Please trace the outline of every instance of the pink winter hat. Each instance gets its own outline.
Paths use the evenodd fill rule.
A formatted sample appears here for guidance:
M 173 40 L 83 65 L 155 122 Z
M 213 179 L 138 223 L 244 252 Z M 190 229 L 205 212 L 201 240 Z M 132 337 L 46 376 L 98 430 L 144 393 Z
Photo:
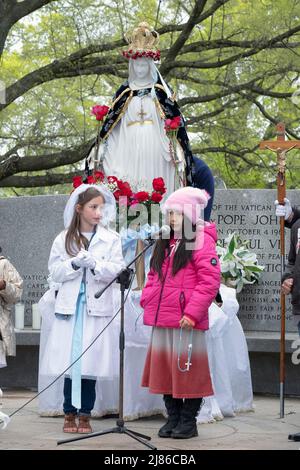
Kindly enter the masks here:
M 203 210 L 207 205 L 210 195 L 204 190 L 192 187 L 184 187 L 177 190 L 171 194 L 163 205 L 163 212 L 170 211 L 175 211 L 183 213 L 194 225 L 200 220 L 204 220 Z

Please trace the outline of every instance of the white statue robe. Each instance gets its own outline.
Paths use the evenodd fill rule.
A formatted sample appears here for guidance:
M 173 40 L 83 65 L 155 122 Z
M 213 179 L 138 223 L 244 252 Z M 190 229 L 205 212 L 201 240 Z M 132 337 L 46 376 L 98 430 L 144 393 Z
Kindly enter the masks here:
M 104 171 L 107 176 L 112 175 L 116 176 L 120 179 L 128 181 L 132 186 L 134 190 L 152 190 L 152 179 L 159 177 L 164 178 L 165 184 L 167 191 L 166 195 L 168 195 L 181 186 L 180 180 L 175 170 L 175 166 L 170 153 L 170 141 L 165 132 L 164 127 L 164 122 L 161 118 L 156 107 L 155 103 L 150 94 L 143 96 L 134 96 L 131 100 L 127 109 L 124 115 L 109 136 L 106 143 L 100 147 L 99 156 L 102 161 Z M 177 157 L 180 158 L 178 169 L 182 177 L 184 169 L 184 159 L 183 152 L 178 144 L 176 150 Z M 141 111 L 145 114 L 141 116 Z

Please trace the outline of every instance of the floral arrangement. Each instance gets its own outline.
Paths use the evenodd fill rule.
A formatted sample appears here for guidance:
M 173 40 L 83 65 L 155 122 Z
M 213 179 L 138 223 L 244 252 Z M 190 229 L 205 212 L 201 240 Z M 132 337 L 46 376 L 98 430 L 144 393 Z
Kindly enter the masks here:
M 151 58 L 155 61 L 159 61 L 160 59 L 160 50 L 152 51 L 154 50 L 133 50 L 131 49 L 126 51 L 122 51 L 122 55 L 126 58 L 135 60 L 139 58 Z
M 73 179 L 73 188 L 75 189 L 81 185 L 82 184 L 98 184 L 103 182 L 104 180 L 104 173 L 100 171 L 96 171 L 91 175 L 86 177 L 80 176 L 74 176 Z
M 116 176 L 109 176 L 105 177 L 104 173 L 100 171 L 94 171 L 93 174 L 85 178 L 78 176 L 73 177 L 73 187 L 74 189 L 84 183 L 91 184 L 103 184 L 108 190 L 112 192 L 116 200 L 118 215 L 120 214 L 120 206 L 124 207 L 126 204 L 127 208 L 126 221 L 117 220 L 123 225 L 125 223 L 129 224 L 137 217 L 128 213 L 130 207 L 134 208 L 137 204 L 141 204 L 147 208 L 147 224 L 151 222 L 150 218 L 151 214 L 150 211 L 151 205 L 160 203 L 163 198 L 163 196 L 166 192 L 165 182 L 162 177 L 154 178 L 152 182 L 152 191 L 139 190 L 134 192 L 129 182 L 118 179 Z
M 258 281 L 265 267 L 258 265 L 257 257 L 255 253 L 251 252 L 248 247 L 250 242 L 249 240 L 243 241 L 235 232 L 225 239 L 225 243 L 222 247 L 218 241 L 217 248 L 217 252 L 220 260 L 222 277 L 225 285 L 236 288 L 237 293 L 241 292 L 245 284 L 253 284 Z

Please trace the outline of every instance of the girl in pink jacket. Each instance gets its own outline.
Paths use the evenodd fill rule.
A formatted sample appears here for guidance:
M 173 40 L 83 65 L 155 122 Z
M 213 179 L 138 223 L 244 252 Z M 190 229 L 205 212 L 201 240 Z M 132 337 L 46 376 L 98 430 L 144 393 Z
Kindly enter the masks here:
M 159 437 L 188 438 L 197 436 L 196 417 L 201 405 L 202 397 L 213 394 L 210 376 L 204 331 L 208 329 L 208 308 L 215 298 L 220 285 L 220 266 L 215 247 L 217 238 L 215 224 L 203 222 L 203 211 L 207 204 L 209 196 L 205 191 L 191 187 L 184 187 L 171 194 L 164 205 L 167 221 L 171 228 L 170 239 L 159 239 L 156 243 L 151 261 L 147 282 L 141 297 L 141 305 L 144 310 L 144 324 L 154 327 L 143 373 L 142 386 L 147 387 L 151 393 L 163 394 L 169 421 L 159 430 Z

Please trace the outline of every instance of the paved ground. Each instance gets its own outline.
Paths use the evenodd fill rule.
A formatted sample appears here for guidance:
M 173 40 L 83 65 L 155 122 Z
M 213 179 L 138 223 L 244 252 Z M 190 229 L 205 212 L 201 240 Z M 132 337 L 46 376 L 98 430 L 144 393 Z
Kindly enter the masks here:
M 198 425 L 199 437 L 186 440 L 163 439 L 157 438 L 157 431 L 164 421 L 162 415 L 126 423 L 127 428 L 152 436 L 151 443 L 160 450 L 249 449 L 300 450 L 300 442 L 289 441 L 287 437 L 289 433 L 300 432 L 300 399 L 287 398 L 285 402 L 285 410 L 286 414 L 284 419 L 279 419 L 279 398 L 256 396 L 254 401 L 255 405 L 255 412 L 241 414 L 233 418 L 226 418 L 222 421 L 212 424 Z M 35 400 L 14 416 L 6 430 L 0 430 L 0 449 L 30 449 L 41 450 L 57 449 L 61 450 L 68 449 L 138 450 L 145 448 L 140 443 L 124 435 L 112 434 L 67 444 L 57 447 L 57 440 L 67 438 L 67 435 L 62 433 L 63 417 L 39 417 L 37 410 L 37 402 Z M 12 412 L 28 400 L 34 393 L 27 391 L 4 391 L 2 411 L 8 414 Z M 92 419 L 92 425 L 95 432 L 115 426 L 115 419 Z

